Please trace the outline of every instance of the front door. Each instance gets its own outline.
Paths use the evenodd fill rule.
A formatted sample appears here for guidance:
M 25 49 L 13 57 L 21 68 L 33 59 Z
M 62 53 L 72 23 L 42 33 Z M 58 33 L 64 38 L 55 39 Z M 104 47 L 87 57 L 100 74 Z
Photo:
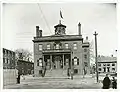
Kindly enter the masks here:
M 61 67 L 61 62 L 62 64 L 61 59 L 62 61 L 61 56 L 55 56 L 54 59 L 54 64 L 55 64 L 54 68 L 56 69 L 60 69 Z

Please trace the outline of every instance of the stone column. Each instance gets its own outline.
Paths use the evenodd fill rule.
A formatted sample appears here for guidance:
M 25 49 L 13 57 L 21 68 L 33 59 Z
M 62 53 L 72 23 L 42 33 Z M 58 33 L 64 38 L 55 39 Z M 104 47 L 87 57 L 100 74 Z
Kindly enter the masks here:
M 51 66 L 51 70 L 53 68 L 52 57 L 52 55 L 50 55 L 50 60 L 51 64 L 50 68 Z
M 64 53 L 63 55 L 63 70 L 64 68 Z
M 43 58 L 42 61 L 42 69 L 45 65 L 44 58 L 44 54 L 42 57 Z

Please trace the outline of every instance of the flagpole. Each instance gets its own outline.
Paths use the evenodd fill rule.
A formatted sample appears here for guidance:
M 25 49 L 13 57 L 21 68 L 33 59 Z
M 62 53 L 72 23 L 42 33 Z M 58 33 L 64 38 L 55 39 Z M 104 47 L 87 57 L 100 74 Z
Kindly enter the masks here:
M 61 8 L 60 11 L 60 19 L 59 23 L 61 24 L 61 22 L 63 18 Z

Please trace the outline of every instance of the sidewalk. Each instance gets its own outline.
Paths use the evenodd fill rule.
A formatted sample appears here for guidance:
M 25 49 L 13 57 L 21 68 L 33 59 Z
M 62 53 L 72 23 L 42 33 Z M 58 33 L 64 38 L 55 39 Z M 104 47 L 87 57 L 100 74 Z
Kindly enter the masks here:
M 39 77 L 25 76 L 25 80 L 21 79 L 21 83 L 20 84 L 10 85 L 5 86 L 4 88 L 17 89 L 49 89 L 47 88 L 52 89 L 101 89 L 102 87 L 102 83 L 97 83 L 95 78 L 93 78 L 90 76 L 85 76 L 83 79 L 83 76 L 74 76 L 74 79 L 73 80 L 65 78 L 45 78 L 45 77 L 43 78 Z

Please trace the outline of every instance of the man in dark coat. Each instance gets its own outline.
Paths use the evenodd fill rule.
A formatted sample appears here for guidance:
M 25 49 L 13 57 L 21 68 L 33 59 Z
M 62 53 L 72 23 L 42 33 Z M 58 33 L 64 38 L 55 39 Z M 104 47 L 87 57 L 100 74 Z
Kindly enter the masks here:
M 17 83 L 20 84 L 20 73 L 18 71 Z
M 117 83 L 115 77 L 113 77 L 112 83 L 112 87 L 113 89 L 117 89 Z
M 69 80 L 70 74 L 70 68 L 67 69 L 67 75 Z
M 103 81 L 103 89 L 109 89 L 111 81 L 110 80 L 108 76 L 108 74 L 106 74 L 106 76 Z

